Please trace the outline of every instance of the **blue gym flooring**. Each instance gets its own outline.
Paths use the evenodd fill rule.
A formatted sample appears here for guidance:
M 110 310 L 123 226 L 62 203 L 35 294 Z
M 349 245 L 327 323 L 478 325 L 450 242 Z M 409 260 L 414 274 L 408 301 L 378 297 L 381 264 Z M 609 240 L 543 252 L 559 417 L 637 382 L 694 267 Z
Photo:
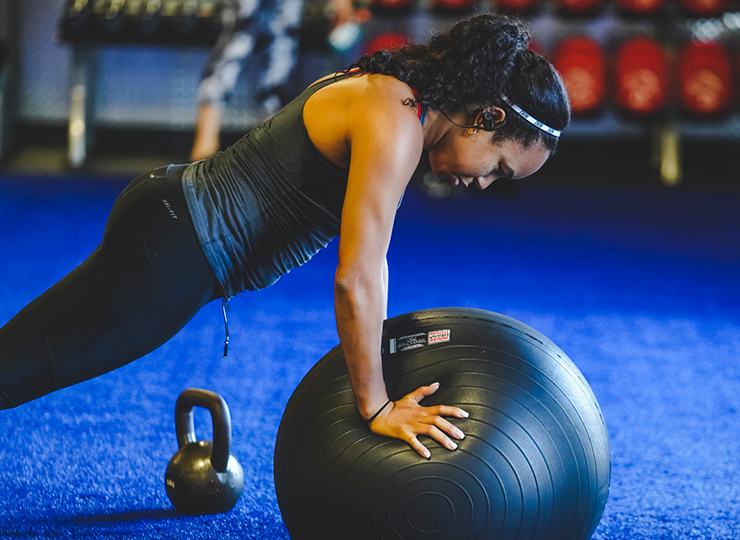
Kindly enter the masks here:
M 740 465 L 740 191 L 555 187 L 544 177 L 523 182 L 518 193 L 432 200 L 410 188 L 400 209 L 389 256 L 391 276 L 389 316 L 425 308 L 453 306 L 481 308 L 510 315 L 538 329 L 563 348 L 584 373 L 600 403 L 610 435 L 613 470 L 610 497 L 594 540 L 740 539 Z M 265 292 L 241 294 L 230 303 L 230 356 L 222 359 L 223 324 L 218 301 L 208 306 L 173 340 L 145 358 L 115 372 L 8 411 L 0 411 L 0 536 L 15 538 L 117 538 L 270 539 L 289 538 L 280 517 L 273 486 L 272 454 L 280 416 L 294 388 L 312 365 L 337 342 L 333 316 L 332 283 L 337 244 L 332 244 L 305 266 L 290 273 Z M 98 243 L 107 213 L 123 183 L 97 179 L 37 179 L 0 176 L 0 325 L 85 258 Z M 186 517 L 173 510 L 164 490 L 164 469 L 176 449 L 173 414 L 176 397 L 188 386 L 219 392 L 231 407 L 234 451 L 245 471 L 245 492 L 235 508 L 226 515 Z M 195 410 L 199 437 L 211 438 L 208 415 Z

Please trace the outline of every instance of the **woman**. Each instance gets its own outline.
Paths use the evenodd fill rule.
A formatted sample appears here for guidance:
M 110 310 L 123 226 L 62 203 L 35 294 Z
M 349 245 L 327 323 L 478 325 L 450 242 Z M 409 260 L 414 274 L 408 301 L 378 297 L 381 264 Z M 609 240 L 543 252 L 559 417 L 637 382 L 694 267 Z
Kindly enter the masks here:
M 424 148 L 428 150 L 432 170 L 442 181 L 484 189 L 499 177 L 522 178 L 538 170 L 555 149 L 560 132 L 569 122 L 569 104 L 562 82 L 548 61 L 528 50 L 528 33 L 519 23 L 489 13 L 458 23 L 450 32 L 433 38 L 428 45 L 409 45 L 396 52 L 381 51 L 361 59 L 350 71 L 319 80 L 288 106 L 223 153 L 190 165 L 164 167 L 136 179 L 121 195 L 113 208 L 101 245 L 83 264 L 19 313 L 0 330 L 0 401 L 5 409 L 117 368 L 151 351 L 176 334 L 197 311 L 209 301 L 268 286 L 292 268 L 303 263 L 339 233 L 340 239 L 335 284 L 336 321 L 359 411 L 374 433 L 404 440 L 426 459 L 431 453 L 416 437 L 427 434 L 452 451 L 464 434 L 444 417 L 467 417 L 460 408 L 444 406 L 425 408 L 418 403 L 438 389 L 436 384 L 423 387 L 394 403 L 388 398 L 382 374 L 380 344 L 387 299 L 387 253 L 396 209 Z

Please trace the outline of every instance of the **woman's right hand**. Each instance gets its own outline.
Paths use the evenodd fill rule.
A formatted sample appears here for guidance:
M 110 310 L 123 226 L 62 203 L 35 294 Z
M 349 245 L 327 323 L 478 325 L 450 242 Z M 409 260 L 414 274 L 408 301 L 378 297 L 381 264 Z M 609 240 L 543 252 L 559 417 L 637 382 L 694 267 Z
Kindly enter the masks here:
M 419 404 L 423 399 L 435 393 L 439 387 L 439 382 L 428 386 L 423 386 L 401 399 L 386 406 L 370 424 L 371 430 L 376 434 L 405 441 L 418 453 L 428 460 L 431 456 L 430 451 L 418 439 L 417 435 L 426 435 L 434 439 L 444 447 L 450 450 L 457 450 L 457 445 L 452 439 L 462 440 L 465 436 L 463 432 L 444 417 L 468 418 L 468 413 L 460 408 L 442 405 L 430 407 L 424 407 Z

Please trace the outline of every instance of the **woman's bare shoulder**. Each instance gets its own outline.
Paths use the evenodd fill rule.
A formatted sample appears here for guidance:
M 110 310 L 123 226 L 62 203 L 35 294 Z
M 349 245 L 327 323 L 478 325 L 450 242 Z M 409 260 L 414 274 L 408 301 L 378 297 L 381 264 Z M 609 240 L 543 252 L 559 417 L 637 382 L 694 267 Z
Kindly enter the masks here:
M 363 73 L 358 70 L 353 70 L 349 72 L 339 72 L 327 75 L 317 80 L 310 85 L 309 88 L 319 83 L 345 75 L 349 74 L 353 75 L 335 84 L 322 89 L 319 92 L 332 93 L 329 89 L 333 87 L 334 90 L 351 91 L 359 95 L 366 94 L 372 97 L 384 97 L 388 95 L 399 94 L 406 96 L 413 96 L 413 92 L 407 84 L 392 76 L 388 75 Z
M 389 144 L 398 138 L 407 143 L 421 139 L 421 124 L 417 117 L 413 92 L 408 85 L 391 76 L 375 74 L 358 74 L 358 76 L 348 78 L 318 90 L 307 102 L 303 110 L 304 122 L 310 138 L 314 144 L 328 159 L 341 166 L 348 166 L 351 140 L 360 135 L 380 134 L 385 143 Z

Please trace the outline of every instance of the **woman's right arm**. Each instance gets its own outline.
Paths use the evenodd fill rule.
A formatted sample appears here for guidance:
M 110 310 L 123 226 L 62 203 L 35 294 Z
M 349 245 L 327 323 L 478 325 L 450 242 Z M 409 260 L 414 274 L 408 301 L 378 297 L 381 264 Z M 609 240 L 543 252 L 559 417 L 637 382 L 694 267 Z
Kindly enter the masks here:
M 382 329 L 386 308 L 387 280 L 385 263 L 397 205 L 420 158 L 423 134 L 413 109 L 401 106 L 404 97 L 392 96 L 386 99 L 380 96 L 377 103 L 363 103 L 348 131 L 348 145 L 350 149 L 350 172 L 343 210 L 339 247 L 339 261 L 335 278 L 335 307 L 337 326 L 359 411 L 366 420 L 382 409 L 370 426 L 375 433 L 404 440 L 425 458 L 430 456 L 429 450 L 418 440 L 418 435 L 428 435 L 450 450 L 457 448 L 452 438 L 463 438 L 463 433 L 443 416 L 467 417 L 467 413 L 456 407 L 441 406 L 425 408 L 418 403 L 437 390 L 437 385 L 426 386 L 383 408 L 388 398 L 383 376 L 380 352 Z

